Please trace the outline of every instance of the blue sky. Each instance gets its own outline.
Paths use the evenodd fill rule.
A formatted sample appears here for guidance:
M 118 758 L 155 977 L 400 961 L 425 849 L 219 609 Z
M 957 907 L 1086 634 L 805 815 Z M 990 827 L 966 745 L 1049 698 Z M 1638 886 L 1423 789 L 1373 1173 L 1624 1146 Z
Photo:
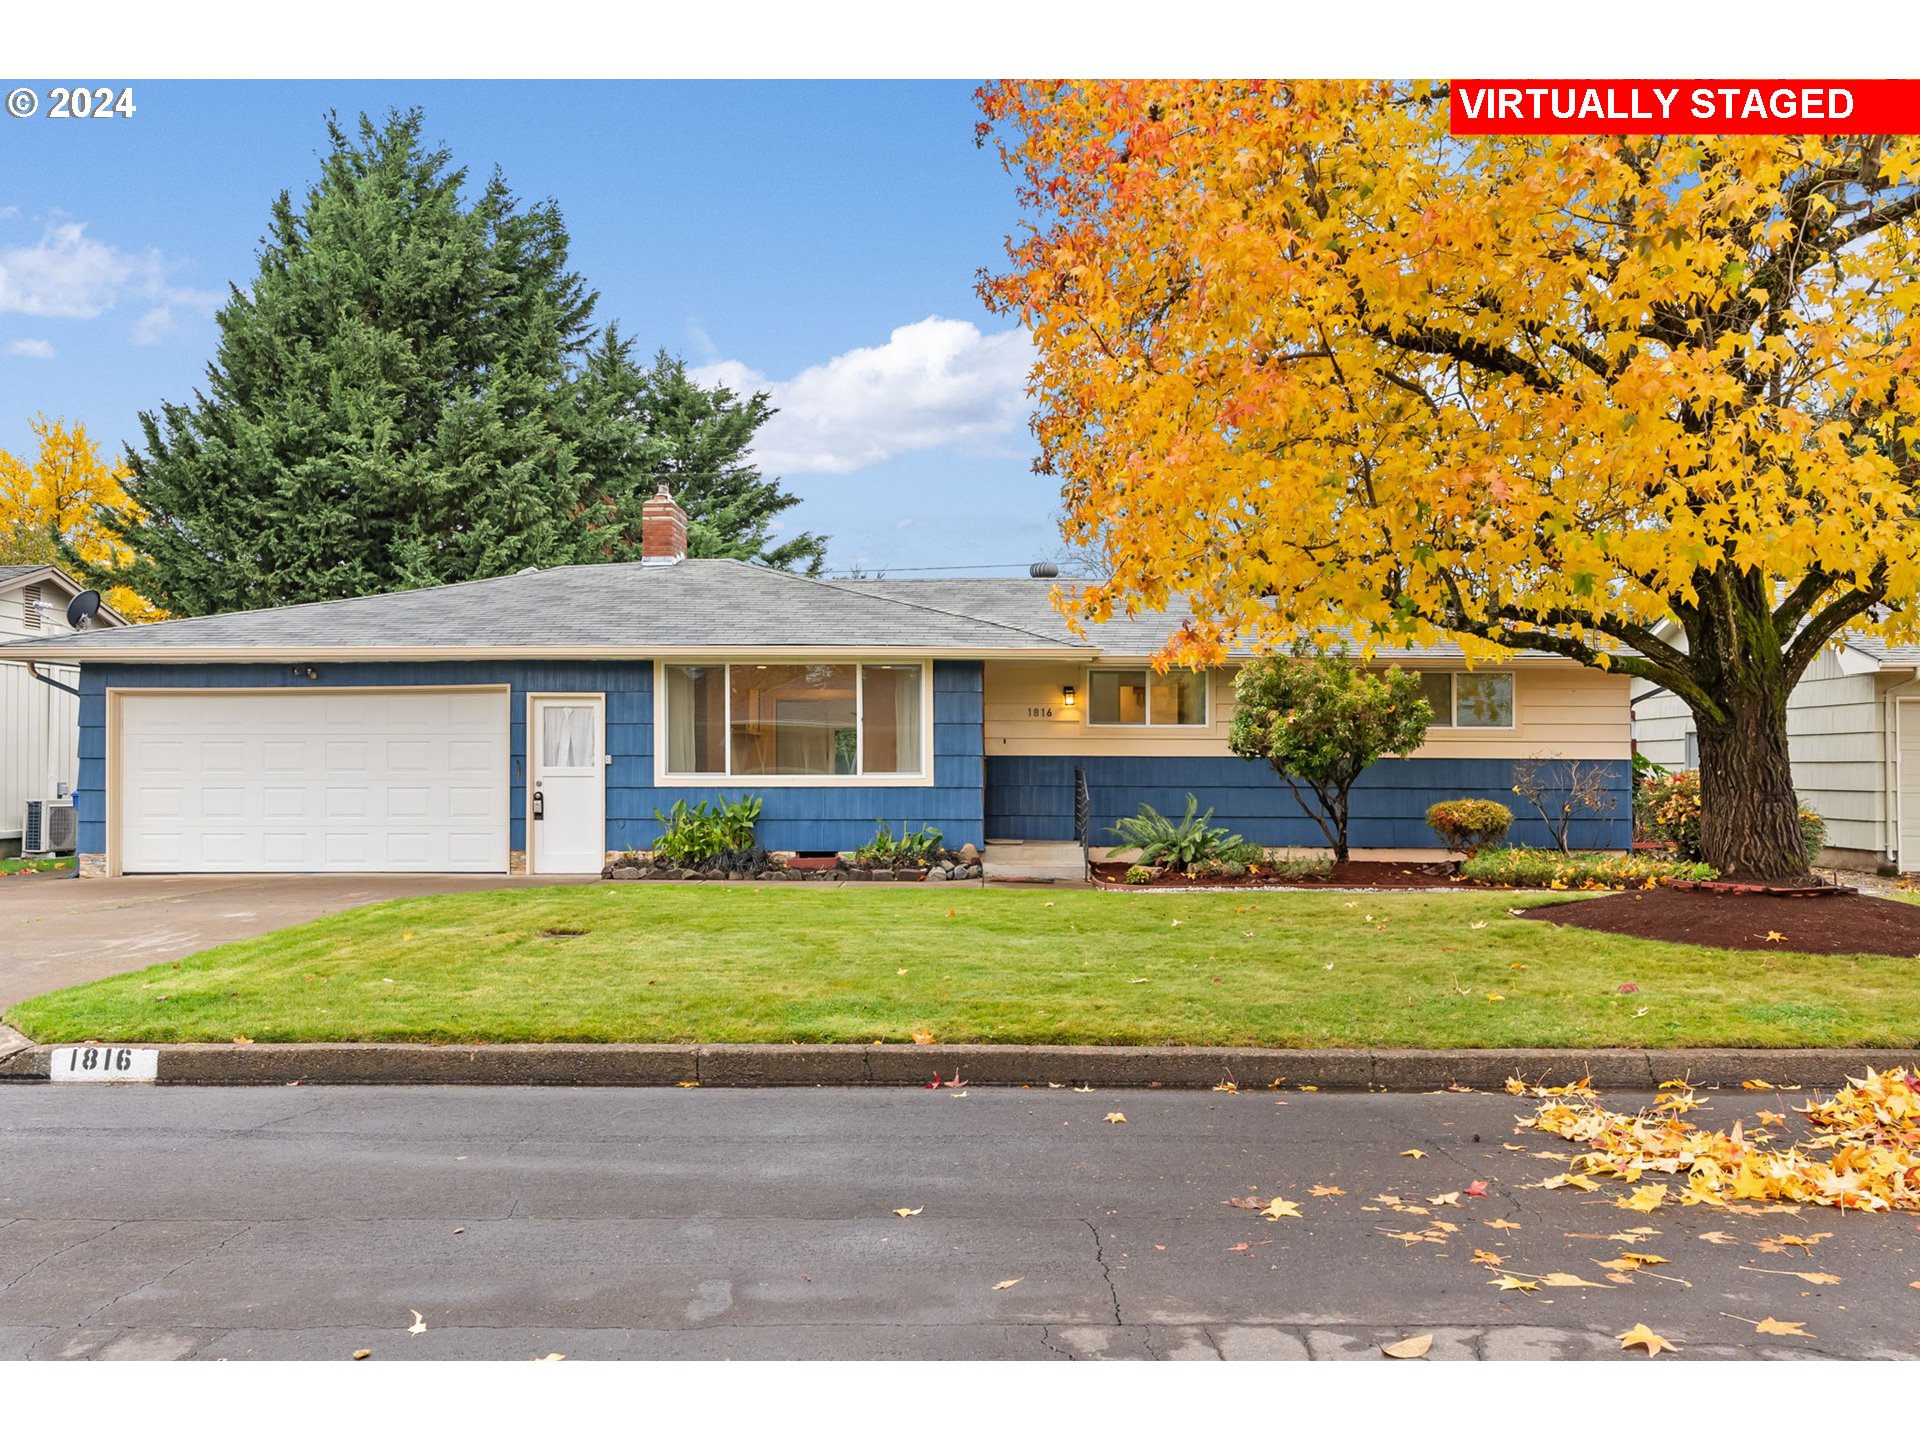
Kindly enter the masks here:
M 1025 337 L 981 306 L 972 286 L 1018 221 L 1012 179 L 973 140 L 972 84 L 963 82 L 163 82 L 135 84 L 136 115 L 113 121 L 0 120 L 0 448 L 23 451 L 36 411 L 79 419 L 115 446 L 138 439 L 138 412 L 191 396 L 214 349 L 213 312 L 231 283 L 247 284 L 273 195 L 312 182 L 325 116 L 422 106 L 428 134 L 477 176 L 497 165 L 522 197 L 557 199 L 569 225 L 576 267 L 601 294 L 600 313 L 648 349 L 661 345 L 734 385 L 771 389 L 784 412 L 763 433 L 763 466 L 804 499 L 787 523 L 830 534 L 830 567 L 1018 566 L 1057 549 L 1057 489 L 1030 471 Z

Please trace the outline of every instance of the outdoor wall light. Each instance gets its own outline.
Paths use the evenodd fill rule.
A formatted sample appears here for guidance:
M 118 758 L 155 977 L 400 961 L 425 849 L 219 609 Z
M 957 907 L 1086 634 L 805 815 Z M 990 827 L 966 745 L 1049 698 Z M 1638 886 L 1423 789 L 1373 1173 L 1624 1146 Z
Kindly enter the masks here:
M 1063 708 L 1071 709 L 1076 706 L 1076 690 L 1074 685 L 1064 685 L 1062 693 Z
M 295 666 L 291 668 L 295 676 L 305 678 L 310 681 L 318 679 L 317 671 L 309 666 Z

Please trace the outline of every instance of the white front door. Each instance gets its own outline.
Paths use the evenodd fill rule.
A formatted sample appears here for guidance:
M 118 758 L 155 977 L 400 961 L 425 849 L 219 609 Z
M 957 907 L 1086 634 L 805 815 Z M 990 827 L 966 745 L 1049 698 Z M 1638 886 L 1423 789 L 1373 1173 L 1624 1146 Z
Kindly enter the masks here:
M 598 874 L 603 867 L 605 851 L 605 785 L 604 696 L 534 697 L 529 742 L 530 769 L 529 846 L 532 872 L 555 874 Z

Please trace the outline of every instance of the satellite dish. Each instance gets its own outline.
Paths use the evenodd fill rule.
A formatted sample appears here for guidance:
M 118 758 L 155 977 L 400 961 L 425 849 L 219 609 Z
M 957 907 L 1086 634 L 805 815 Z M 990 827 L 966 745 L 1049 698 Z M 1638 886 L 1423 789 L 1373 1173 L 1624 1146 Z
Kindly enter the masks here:
M 71 629 L 84 630 L 90 628 L 101 607 L 101 596 L 97 590 L 87 589 L 74 596 L 66 610 L 66 619 Z

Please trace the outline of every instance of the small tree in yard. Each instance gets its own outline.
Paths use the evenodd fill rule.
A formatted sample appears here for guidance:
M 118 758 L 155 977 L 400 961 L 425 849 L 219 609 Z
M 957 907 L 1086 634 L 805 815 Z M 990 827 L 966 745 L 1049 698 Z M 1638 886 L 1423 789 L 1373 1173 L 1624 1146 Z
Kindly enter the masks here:
M 1607 773 L 1603 767 L 1577 760 L 1555 761 L 1536 756 L 1515 764 L 1513 792 L 1528 802 L 1540 815 L 1561 853 L 1570 853 L 1570 831 L 1576 820 L 1585 817 L 1600 821 L 1615 813 L 1616 798 L 1608 787 Z
M 1405 755 L 1422 744 L 1433 716 L 1416 675 L 1392 667 L 1383 673 L 1359 671 L 1342 653 L 1297 654 L 1258 659 L 1243 667 L 1236 680 L 1236 705 L 1228 745 L 1237 756 L 1268 761 L 1331 844 L 1336 864 L 1348 861 L 1349 792 L 1363 771 L 1385 755 Z

